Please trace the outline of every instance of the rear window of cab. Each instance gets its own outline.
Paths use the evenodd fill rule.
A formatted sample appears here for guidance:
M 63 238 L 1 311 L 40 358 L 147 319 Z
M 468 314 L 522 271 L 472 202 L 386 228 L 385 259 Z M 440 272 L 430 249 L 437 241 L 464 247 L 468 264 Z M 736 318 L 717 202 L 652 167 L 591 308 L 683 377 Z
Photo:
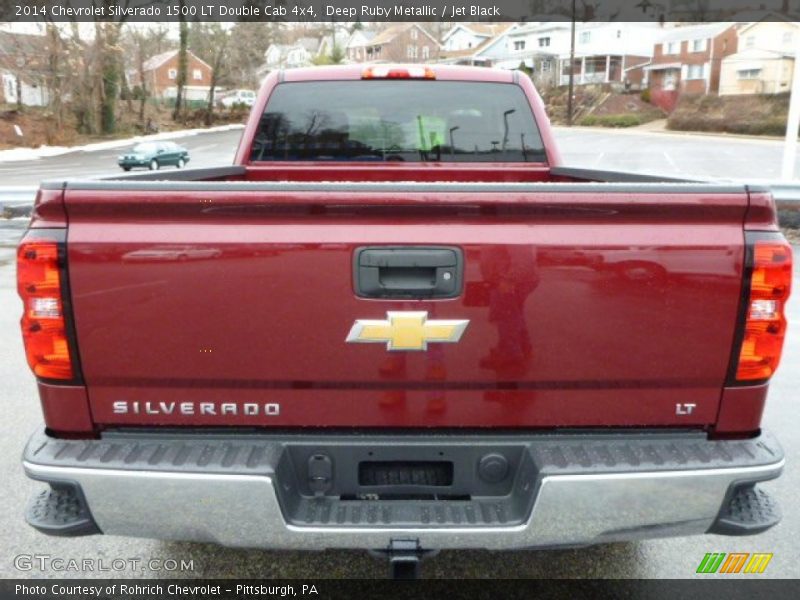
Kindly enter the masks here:
M 546 158 L 540 134 L 525 94 L 519 85 L 481 82 L 393 80 L 362 80 L 358 81 L 326 81 L 281 83 L 273 90 L 261 118 L 251 151 L 251 162 L 278 161 L 366 161 L 449 162 L 545 162 Z

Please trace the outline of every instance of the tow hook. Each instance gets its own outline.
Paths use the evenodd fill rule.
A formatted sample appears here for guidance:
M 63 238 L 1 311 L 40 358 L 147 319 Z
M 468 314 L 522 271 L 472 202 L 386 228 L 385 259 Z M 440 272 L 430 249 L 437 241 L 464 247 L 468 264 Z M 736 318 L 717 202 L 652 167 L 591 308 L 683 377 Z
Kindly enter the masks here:
M 425 556 L 433 553 L 434 551 L 422 549 L 418 539 L 392 539 L 386 549 L 378 552 L 387 555 L 389 562 L 389 572 L 390 578 L 404 580 L 419 579 L 421 575 L 421 561 Z

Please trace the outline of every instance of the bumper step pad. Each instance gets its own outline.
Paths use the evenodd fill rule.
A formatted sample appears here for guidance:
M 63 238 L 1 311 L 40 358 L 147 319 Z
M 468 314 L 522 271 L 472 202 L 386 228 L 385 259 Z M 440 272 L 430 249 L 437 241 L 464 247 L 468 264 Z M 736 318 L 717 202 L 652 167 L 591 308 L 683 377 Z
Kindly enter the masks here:
M 777 501 L 765 491 L 754 485 L 749 485 L 736 488 L 730 498 L 724 505 L 717 520 L 708 533 L 733 536 L 751 535 L 763 532 L 775 525 L 781 520 L 782 514 Z
M 49 535 L 70 537 L 97 534 L 101 532 L 95 523 L 81 494 L 75 485 L 67 484 L 54 484 L 50 488 L 34 496 L 28 507 L 26 514 L 26 519 L 29 524 L 38 530 Z

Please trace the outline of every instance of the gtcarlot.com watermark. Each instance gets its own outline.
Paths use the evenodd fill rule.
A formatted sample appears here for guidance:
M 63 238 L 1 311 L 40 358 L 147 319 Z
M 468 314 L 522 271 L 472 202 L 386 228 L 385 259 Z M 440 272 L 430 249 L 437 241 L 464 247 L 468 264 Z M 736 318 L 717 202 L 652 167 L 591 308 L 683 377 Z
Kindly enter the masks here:
M 31 572 L 68 572 L 91 573 L 134 571 L 171 572 L 189 572 L 194 571 L 194 560 L 159 558 L 120 557 L 116 558 L 68 558 L 55 556 L 47 554 L 21 554 L 14 557 L 14 566 L 18 571 Z

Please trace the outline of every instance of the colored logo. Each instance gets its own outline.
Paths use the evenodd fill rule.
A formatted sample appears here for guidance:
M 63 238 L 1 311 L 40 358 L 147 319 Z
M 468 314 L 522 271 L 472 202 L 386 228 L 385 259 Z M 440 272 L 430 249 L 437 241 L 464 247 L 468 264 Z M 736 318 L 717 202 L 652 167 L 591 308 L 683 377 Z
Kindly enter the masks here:
M 773 557 L 773 553 L 706 553 L 695 573 L 709 574 L 720 573 L 720 574 L 757 573 L 763 573 Z
M 387 320 L 356 320 L 347 337 L 345 342 L 356 343 L 385 343 L 388 351 L 426 351 L 428 343 L 454 343 L 459 341 L 469 322 L 468 320 L 439 320 L 427 318 L 427 311 L 400 311 L 398 312 L 387 312 Z

